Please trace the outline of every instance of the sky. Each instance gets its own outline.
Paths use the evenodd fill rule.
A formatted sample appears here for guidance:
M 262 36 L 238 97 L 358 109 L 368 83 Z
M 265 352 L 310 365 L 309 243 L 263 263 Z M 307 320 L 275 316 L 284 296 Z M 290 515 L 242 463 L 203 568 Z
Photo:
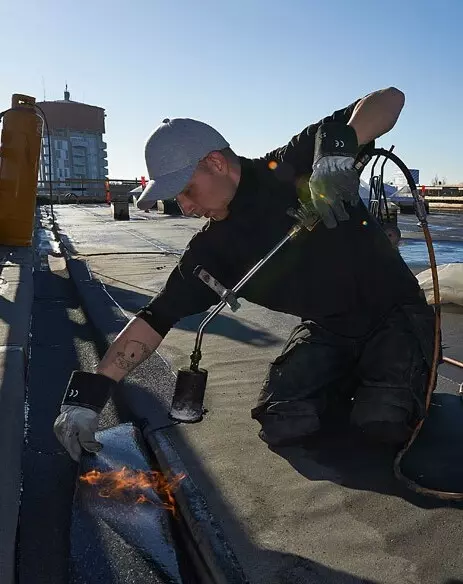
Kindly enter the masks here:
M 13 3 L 5 1 L 0 4 L 1 44 L 0 109 L 7 109 L 13 93 L 23 93 L 47 100 L 62 99 L 66 81 L 73 99 L 105 108 L 110 178 L 134 178 L 147 174 L 144 159 L 144 143 L 151 132 L 166 117 L 191 117 L 210 123 L 224 135 L 238 155 L 259 156 L 283 144 L 302 129 L 374 90 L 394 85 L 405 93 L 406 104 L 394 129 L 376 142 L 387 149 L 392 145 L 408 167 L 420 169 L 421 184 L 430 183 L 435 174 L 449 182 L 463 182 L 463 33 L 463 0 L 343 0 L 237 0 L 231 1 L 203 0 L 25 0 Z

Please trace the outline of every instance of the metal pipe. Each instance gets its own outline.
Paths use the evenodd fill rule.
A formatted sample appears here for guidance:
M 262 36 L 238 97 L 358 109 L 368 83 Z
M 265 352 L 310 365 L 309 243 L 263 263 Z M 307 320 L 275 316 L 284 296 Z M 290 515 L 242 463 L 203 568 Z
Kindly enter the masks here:
M 239 291 L 261 267 L 279 251 L 285 244 L 296 236 L 303 227 L 301 224 L 295 224 L 283 239 L 279 242 L 260 260 L 255 264 L 231 290 L 232 293 Z M 193 352 L 191 356 L 191 362 L 190 369 L 197 371 L 200 359 L 201 359 L 201 346 L 205 328 L 210 321 L 228 304 L 224 301 L 221 301 L 202 321 L 198 329 Z

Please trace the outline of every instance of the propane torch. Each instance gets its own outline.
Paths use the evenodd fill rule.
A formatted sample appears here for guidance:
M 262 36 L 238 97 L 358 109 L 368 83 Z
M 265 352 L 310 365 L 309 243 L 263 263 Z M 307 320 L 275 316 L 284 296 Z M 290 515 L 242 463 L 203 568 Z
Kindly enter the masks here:
M 231 289 L 227 288 L 199 265 L 193 273 L 203 282 L 218 294 L 221 300 L 201 322 L 197 332 L 194 349 L 190 357 L 190 366 L 179 368 L 169 417 L 181 422 L 192 423 L 201 421 L 204 413 L 203 403 L 208 373 L 206 369 L 198 367 L 202 357 L 201 346 L 206 326 L 227 306 L 235 313 L 240 306 L 236 294 L 285 244 L 292 240 L 304 229 L 312 231 L 320 220 L 309 198 L 304 197 L 304 202 L 300 199 L 298 209 L 290 209 L 286 212 L 297 221 L 282 239 L 244 275 L 242 279 Z

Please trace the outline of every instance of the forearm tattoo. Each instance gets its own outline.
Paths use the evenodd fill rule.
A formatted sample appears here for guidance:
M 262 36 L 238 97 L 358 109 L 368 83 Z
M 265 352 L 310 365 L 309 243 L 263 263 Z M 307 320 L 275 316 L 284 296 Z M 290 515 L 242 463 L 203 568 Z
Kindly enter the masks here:
M 123 350 L 116 353 L 115 364 L 121 369 L 125 371 L 130 371 L 149 356 L 151 352 L 147 344 L 134 340 L 130 340 L 125 342 Z

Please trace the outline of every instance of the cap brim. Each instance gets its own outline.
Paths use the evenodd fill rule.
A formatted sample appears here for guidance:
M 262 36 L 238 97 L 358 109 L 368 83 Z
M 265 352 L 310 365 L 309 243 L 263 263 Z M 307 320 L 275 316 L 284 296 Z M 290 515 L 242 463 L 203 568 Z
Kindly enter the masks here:
M 197 165 L 193 164 L 172 173 L 163 176 L 156 180 L 150 180 L 137 201 L 137 207 L 142 210 L 150 209 L 155 205 L 158 200 L 167 200 L 175 198 L 178 194 L 182 192 L 194 173 Z

